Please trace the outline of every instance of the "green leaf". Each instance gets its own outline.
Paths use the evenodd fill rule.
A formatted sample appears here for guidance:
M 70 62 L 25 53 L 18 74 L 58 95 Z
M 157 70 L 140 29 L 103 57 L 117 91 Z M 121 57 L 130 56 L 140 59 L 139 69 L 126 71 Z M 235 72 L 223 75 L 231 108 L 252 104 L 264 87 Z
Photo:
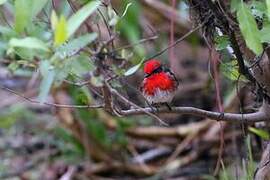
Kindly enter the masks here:
M 55 82 L 54 82 L 56 86 L 59 85 L 70 75 L 75 77 L 78 78 L 78 77 L 83 78 L 83 74 L 84 75 L 89 72 L 94 70 L 94 64 L 92 64 L 90 60 L 89 55 L 85 54 L 80 54 L 80 55 L 69 58 L 64 60 L 65 61 L 60 60 L 61 62 L 61 64 L 55 67 L 56 76 L 55 77 Z
M 127 70 L 124 74 L 125 76 L 129 76 L 133 74 L 141 67 L 144 62 L 144 59 L 142 59 L 140 63 L 134 66 Z
M 231 11 L 234 12 L 238 9 L 240 3 L 239 0 L 231 0 L 230 7 Z
M 67 24 L 66 20 L 64 16 L 61 16 L 59 21 L 57 23 L 55 28 L 54 37 L 54 42 L 55 46 L 58 46 L 64 43 L 68 38 L 67 32 L 68 32 L 67 28 Z
M 220 67 L 222 72 L 225 77 L 233 81 L 239 80 L 237 79 L 240 77 L 240 80 L 244 81 L 246 80 L 242 75 L 241 77 L 238 70 L 238 64 L 236 60 L 234 59 L 229 62 L 223 63 L 222 62 Z
M 123 6 L 126 7 L 128 7 L 128 9 L 125 14 L 118 22 L 117 26 L 117 30 L 119 30 L 121 34 L 122 35 L 126 37 L 130 43 L 134 43 L 138 42 L 141 38 L 140 37 L 141 34 L 140 25 L 138 13 L 139 15 L 141 12 L 141 10 L 140 1 L 135 1 L 125 0 L 127 1 L 122 1 L 124 2 Z M 142 45 L 136 45 L 138 46 L 134 46 L 134 51 L 139 57 L 143 57 L 145 54 L 145 50 Z M 128 6 L 129 2 L 132 2 L 132 6 Z M 124 12 L 126 11 L 124 10 L 123 10 Z
M 13 28 L 12 30 L 12 28 L 0 25 L 0 31 L 1 37 L 6 36 L 10 37 L 15 36 L 16 36 L 16 32 L 15 32 Z
M 267 17 L 267 10 L 266 3 L 263 1 L 252 1 L 250 5 L 250 7 L 252 11 L 253 16 L 255 16 L 257 18 L 264 19 L 262 18 L 266 15 Z
M 88 3 L 80 9 L 73 15 L 70 18 L 67 23 L 68 31 L 67 36 L 69 37 L 75 33 L 76 31 L 85 20 L 96 10 L 101 3 L 101 1 L 99 1 L 95 0 Z
M 267 14 L 267 15 L 270 21 L 270 0 L 266 0 Z
M 67 43 L 61 46 L 57 49 L 57 53 L 61 59 L 63 59 L 72 56 L 82 49 L 83 48 L 92 42 L 97 38 L 97 33 L 90 33 L 81 36 L 75 39 L 74 39 Z
M 23 32 L 26 26 L 30 23 L 32 14 L 31 9 L 29 9 L 32 5 L 32 0 L 16 0 L 15 3 L 15 30 L 19 33 Z
M 91 85 L 92 84 L 96 87 L 102 87 L 104 84 L 104 80 L 103 76 L 92 76 L 90 80 L 91 81 Z
M 0 5 L 4 4 L 7 0 L 0 0 Z
M 248 160 L 247 162 L 249 163 L 245 164 L 246 176 L 244 179 L 252 180 L 254 176 L 254 174 L 256 167 L 255 162 L 253 158 L 252 147 L 251 138 L 249 134 L 248 135 L 246 139 L 246 144 L 248 152 Z
M 269 140 L 270 138 L 269 133 L 267 131 L 260 129 L 255 128 L 253 127 L 249 127 L 249 131 L 257 135 L 263 139 L 265 140 Z
M 58 23 L 58 18 L 56 12 L 53 10 L 51 14 L 50 21 L 51 22 L 51 26 L 52 30 L 55 30 Z
M 230 43 L 229 38 L 226 36 L 217 36 L 215 39 L 216 47 L 215 45 L 217 51 L 221 50 L 225 50 L 223 49 L 227 48 Z
M 9 47 L 12 48 L 18 47 L 31 49 L 35 49 L 42 50 L 48 52 L 50 51 L 47 45 L 42 41 L 41 40 L 34 37 L 27 37 L 22 39 L 12 38 L 9 42 Z
M 16 0 L 15 3 L 15 30 L 19 33 L 23 32 L 24 30 L 29 24 L 32 20 L 42 9 L 46 4 L 49 1 L 47 0 Z
M 241 2 L 237 10 L 237 17 L 242 35 L 243 35 L 246 43 L 249 48 L 257 55 L 261 54 L 263 50 L 259 34 L 259 30 L 258 30 L 256 22 L 250 10 L 244 2 Z
M 37 16 L 47 3 L 49 1 L 47 0 L 32 0 L 32 18 L 36 16 Z
M 53 68 L 51 66 L 49 61 L 42 61 L 40 66 L 40 70 L 42 77 L 42 79 L 40 87 L 40 91 L 38 99 L 39 99 L 41 103 L 44 103 L 49 93 L 55 77 L 55 72 Z
M 13 62 L 8 65 L 8 69 L 13 72 L 17 70 L 19 68 L 19 64 L 17 62 Z
M 72 59 L 70 63 L 70 68 L 69 68 L 71 73 L 75 74 L 77 76 L 81 77 L 88 72 L 92 71 L 93 69 L 94 71 L 94 66 L 91 62 L 89 56 L 85 55 L 79 55 L 81 56 L 77 56 L 77 57 Z
M 9 50 L 13 49 L 14 48 L 18 48 L 16 47 L 20 48 L 33 49 L 40 50 L 48 52 L 50 51 L 47 45 L 42 41 L 36 38 L 32 37 L 29 37 L 21 39 L 13 38 L 9 41 Z
M 270 43 L 270 25 L 268 24 L 266 25 L 264 25 L 262 29 L 260 31 L 260 36 L 262 44 L 264 42 Z

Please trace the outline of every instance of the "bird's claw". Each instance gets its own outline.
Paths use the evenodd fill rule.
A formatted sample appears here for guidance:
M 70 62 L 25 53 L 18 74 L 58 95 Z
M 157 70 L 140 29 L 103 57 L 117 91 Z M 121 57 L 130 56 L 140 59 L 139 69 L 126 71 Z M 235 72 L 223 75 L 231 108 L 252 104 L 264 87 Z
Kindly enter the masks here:
M 224 117 L 224 112 L 221 112 L 218 117 L 218 121 L 222 120 Z

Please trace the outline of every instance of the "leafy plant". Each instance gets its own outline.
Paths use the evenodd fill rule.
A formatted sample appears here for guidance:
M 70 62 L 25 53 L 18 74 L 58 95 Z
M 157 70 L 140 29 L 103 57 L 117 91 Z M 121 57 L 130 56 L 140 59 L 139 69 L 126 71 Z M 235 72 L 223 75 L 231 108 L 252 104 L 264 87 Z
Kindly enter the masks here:
M 238 19 L 240 29 L 248 47 L 256 54 L 258 55 L 262 53 L 263 49 L 260 39 L 259 32 L 256 22 L 248 6 L 242 1 L 241 1 L 239 5 L 237 7 L 237 21 Z
M 264 130 L 252 127 L 249 127 L 249 131 L 255 134 L 265 140 L 269 140 L 270 138 L 270 136 L 268 132 Z

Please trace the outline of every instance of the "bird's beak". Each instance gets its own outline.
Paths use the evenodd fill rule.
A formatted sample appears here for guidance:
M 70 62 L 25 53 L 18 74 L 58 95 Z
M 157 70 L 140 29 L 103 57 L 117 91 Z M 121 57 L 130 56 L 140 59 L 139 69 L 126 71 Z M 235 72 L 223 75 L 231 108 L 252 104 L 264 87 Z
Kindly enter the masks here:
M 144 77 L 145 78 L 149 77 L 151 75 L 149 74 L 145 74 Z

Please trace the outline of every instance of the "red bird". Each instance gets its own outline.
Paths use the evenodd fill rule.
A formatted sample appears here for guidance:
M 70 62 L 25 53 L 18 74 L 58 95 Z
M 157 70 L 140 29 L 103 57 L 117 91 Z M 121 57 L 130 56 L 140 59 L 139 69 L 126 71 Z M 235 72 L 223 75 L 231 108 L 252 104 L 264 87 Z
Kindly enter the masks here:
M 147 61 L 144 66 L 144 72 L 145 74 L 144 79 L 141 85 L 141 90 L 143 95 L 150 104 L 155 106 L 160 104 L 164 104 L 170 109 L 171 109 L 168 103 L 170 103 L 172 100 L 178 87 L 179 83 L 174 74 L 167 68 L 163 67 L 161 63 L 157 60 L 153 59 L 148 61 Z

